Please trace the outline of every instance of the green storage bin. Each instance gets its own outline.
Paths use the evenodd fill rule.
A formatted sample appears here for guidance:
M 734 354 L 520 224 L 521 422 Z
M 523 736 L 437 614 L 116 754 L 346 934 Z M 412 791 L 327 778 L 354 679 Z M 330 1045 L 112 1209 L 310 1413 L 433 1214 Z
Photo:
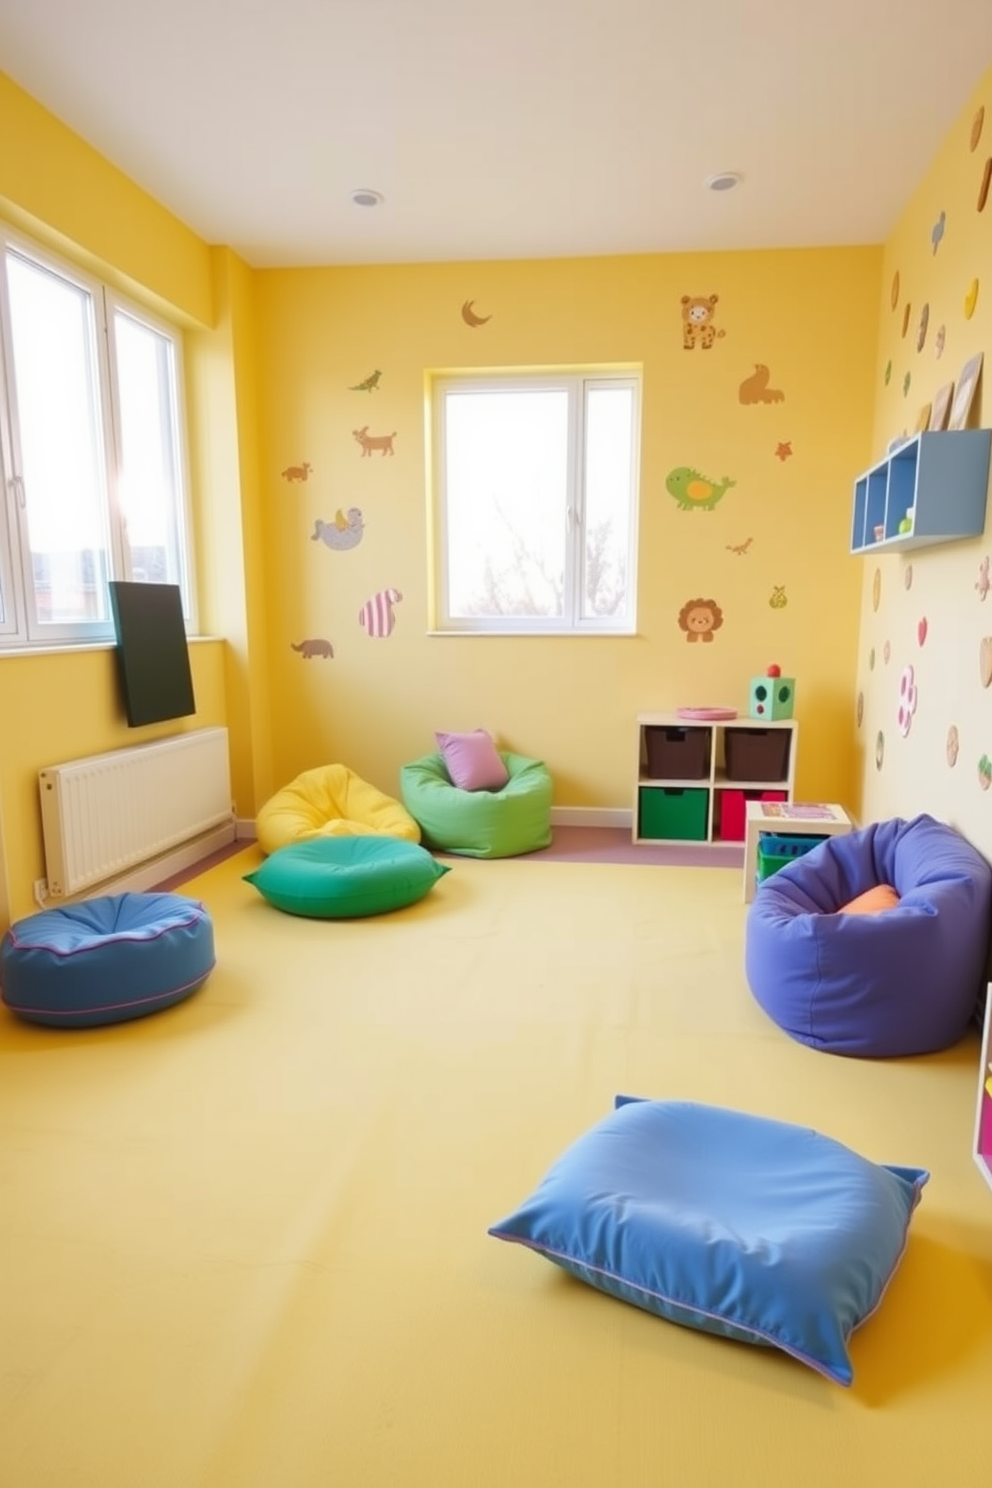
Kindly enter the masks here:
M 757 877 L 759 884 L 790 862 L 804 855 L 827 839 L 822 836 L 778 835 L 771 833 L 760 833 L 758 840 L 758 856 Z
M 638 836 L 644 839 L 673 839 L 695 841 L 707 841 L 707 818 L 709 791 L 702 789 L 667 787 L 640 788 Z

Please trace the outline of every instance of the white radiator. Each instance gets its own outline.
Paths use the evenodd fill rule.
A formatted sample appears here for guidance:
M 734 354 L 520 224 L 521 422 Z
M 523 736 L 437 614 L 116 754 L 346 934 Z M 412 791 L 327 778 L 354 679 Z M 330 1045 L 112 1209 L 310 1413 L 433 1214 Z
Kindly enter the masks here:
M 47 898 L 59 900 L 118 875 L 222 823 L 233 823 L 227 729 L 217 726 L 41 769 L 39 778 L 47 878 Z

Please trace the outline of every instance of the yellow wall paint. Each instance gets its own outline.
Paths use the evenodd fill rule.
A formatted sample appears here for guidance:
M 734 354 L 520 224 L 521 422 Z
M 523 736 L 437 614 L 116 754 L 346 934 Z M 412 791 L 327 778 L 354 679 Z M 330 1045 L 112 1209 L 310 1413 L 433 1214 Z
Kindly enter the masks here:
M 12 920 L 35 910 L 31 887 L 45 872 L 37 771 L 50 765 L 199 728 L 226 724 L 223 642 L 203 640 L 189 647 L 197 714 L 171 723 L 133 729 L 127 726 L 119 696 L 113 647 L 0 656 L 0 698 L 2 702 L 2 732 L 0 736 L 0 796 L 3 844 L 8 870 L 9 913 Z
M 142 295 L 160 308 L 208 325 L 213 317 L 209 251 L 204 243 L 175 217 L 2 73 L 0 77 L 0 209 L 12 222 L 44 238 L 50 245 L 69 250 L 80 263 L 103 273 L 121 287 Z
M 863 695 L 863 720 L 855 731 L 861 812 L 866 821 L 927 811 L 959 828 L 987 855 L 992 856 L 992 792 L 981 789 L 977 765 L 983 754 L 992 759 L 992 694 L 980 681 L 979 650 L 983 636 L 992 635 L 992 600 L 983 598 L 979 581 L 980 563 L 992 550 L 991 510 L 983 538 L 856 561 L 863 573 L 856 687 Z M 984 398 L 980 384 L 969 423 L 987 428 L 992 420 L 992 200 L 980 214 L 976 207 L 985 164 L 992 156 L 992 73 L 990 69 L 951 129 L 886 244 L 881 286 L 872 459 L 882 456 L 890 439 L 914 428 L 918 412 L 946 381 L 956 381 L 962 365 L 977 351 L 985 353 Z M 913 666 L 919 702 L 907 737 L 896 726 L 901 673 Z M 963 313 L 966 291 L 975 277 L 981 281 L 977 306 L 971 320 Z M 922 304 L 929 306 L 929 322 L 923 351 L 916 349 Z M 984 105 L 984 127 L 976 149 L 971 149 L 972 123 Z M 956 728 L 960 750 L 953 769 L 948 762 L 948 733 Z M 936 356 L 936 335 L 941 324 L 947 327 L 944 352 Z M 875 768 L 877 734 L 884 735 L 883 767 Z M 944 233 L 934 250 L 933 229 L 944 211 Z M 881 598 L 876 612 L 871 599 L 877 571 Z M 898 271 L 899 303 L 892 309 L 891 287 Z M 909 330 L 902 336 L 905 303 L 911 304 Z M 926 618 L 926 642 L 920 646 L 917 626 Z M 908 396 L 902 390 L 907 372 L 911 378 Z
M 197 383 L 202 342 L 196 329 L 213 321 L 215 255 L 197 236 L 0 73 L 0 210 L 13 224 L 194 329 L 187 333 L 187 374 Z M 110 649 L 14 655 L 0 653 L 0 923 L 33 910 L 32 883 L 45 872 L 36 774 L 43 766 L 201 725 L 229 724 L 235 781 L 245 781 L 246 814 L 252 815 L 251 748 L 242 713 L 230 725 L 225 711 L 229 647 L 220 640 L 191 647 L 198 712 L 195 718 L 148 730 L 129 730 L 121 718 Z M 254 340 L 250 332 L 251 273 L 245 266 L 231 268 L 242 322 L 250 326 L 243 345 L 232 337 L 220 355 L 221 375 L 250 402 L 230 448 L 211 465 L 221 491 L 230 478 L 236 509 L 242 489 L 249 494 L 257 477 L 253 464 L 254 426 L 250 406 Z M 200 557 L 198 583 L 209 595 L 222 590 L 232 566 L 238 580 L 229 587 L 223 620 L 236 640 L 245 633 L 241 541 L 230 551 L 221 547 Z M 193 492 L 194 522 L 200 527 L 225 506 L 194 469 Z M 263 655 L 255 693 L 265 696 Z M 236 697 L 244 698 L 250 685 L 244 680 Z
M 253 272 L 229 249 L 212 250 L 215 326 L 187 334 L 186 342 L 191 461 L 196 489 L 203 494 L 195 509 L 195 534 L 201 578 L 199 586 L 201 630 L 227 638 L 226 668 L 234 798 L 239 815 L 250 818 L 273 790 L 268 699 L 268 649 L 260 509 L 257 428 Z
M 869 458 L 881 252 L 862 249 L 260 272 L 258 286 L 260 432 L 270 627 L 273 761 L 278 779 L 331 758 L 343 760 L 387 791 L 396 790 L 400 763 L 431 748 L 435 729 L 488 725 L 511 747 L 543 757 L 552 769 L 557 805 L 630 808 L 637 711 L 709 702 L 746 708 L 748 679 L 774 660 L 797 679 L 797 715 L 802 723 L 797 787 L 806 796 L 848 800 L 853 784 L 848 738 L 860 575 L 848 556 L 850 474 Z M 584 364 L 640 364 L 644 378 L 638 635 L 634 638 L 472 638 L 427 635 L 424 376 L 430 369 Z M 667 472 L 682 464 L 738 482 L 713 512 L 680 512 L 664 488 Z M 726 332 L 709 351 L 682 349 L 680 295 L 718 295 L 717 324 Z M 712 645 L 688 645 L 676 622 L 682 603 L 700 595 L 718 600 L 726 619 Z M 314 540 L 315 522 L 354 504 L 367 522 L 362 544 L 342 554 Z M 402 592 L 391 637 L 371 640 L 358 624 L 359 607 L 386 586 Z M 786 397 L 779 403 L 743 406 L 738 389 L 760 361 Z M 396 431 L 395 457 L 364 457 L 351 432 L 367 423 L 372 433 Z M 317 636 L 332 641 L 334 660 L 303 660 L 290 645 Z M 492 321 L 473 331 L 459 315 L 467 297 Z M 289 483 L 279 472 L 307 460 L 309 480 Z M 378 367 L 383 377 L 373 393 L 349 390 Z M 776 610 L 768 602 L 781 585 L 788 605 Z M 779 441 L 792 441 L 792 459 L 776 458 Z M 745 556 L 728 550 L 752 538 Z

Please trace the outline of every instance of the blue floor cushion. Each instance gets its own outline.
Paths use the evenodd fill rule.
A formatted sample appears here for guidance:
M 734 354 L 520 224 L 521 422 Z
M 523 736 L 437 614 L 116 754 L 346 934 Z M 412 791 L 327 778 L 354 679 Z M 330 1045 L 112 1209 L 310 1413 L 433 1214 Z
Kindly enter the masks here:
M 271 905 L 288 913 L 315 918 L 349 918 L 377 914 L 408 906 L 423 898 L 449 869 L 418 844 L 387 836 L 346 836 L 308 839 L 276 850 L 257 868 L 244 876 Z
M 215 964 L 213 928 L 209 913 L 199 901 L 173 893 L 125 893 L 91 899 L 34 914 L 13 924 L 0 942 L 0 993 L 8 1008 L 28 1021 L 59 1027 L 85 1027 L 133 1020 L 188 998 L 203 982 Z
M 910 1219 L 929 1174 L 923 1169 L 879 1165 L 812 1129 L 732 1110 L 681 1101 L 646 1101 L 617 1096 L 617 1108 L 578 1139 L 558 1159 L 528 1199 L 488 1231 L 496 1238 L 525 1245 L 589 1285 L 670 1321 L 742 1341 L 776 1347 L 834 1381 L 849 1386 L 854 1375 L 847 1347 L 849 1335 L 876 1310 L 905 1249 Z

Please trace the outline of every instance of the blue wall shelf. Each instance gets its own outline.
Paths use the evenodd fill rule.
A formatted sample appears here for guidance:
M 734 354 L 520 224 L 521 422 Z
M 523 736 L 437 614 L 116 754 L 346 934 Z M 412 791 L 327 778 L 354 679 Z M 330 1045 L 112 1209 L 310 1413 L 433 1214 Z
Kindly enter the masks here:
M 992 442 L 992 429 L 920 432 L 855 479 L 850 552 L 859 555 L 875 551 L 901 551 L 976 536 L 984 533 Z M 909 522 L 908 530 L 899 531 L 900 524 Z

